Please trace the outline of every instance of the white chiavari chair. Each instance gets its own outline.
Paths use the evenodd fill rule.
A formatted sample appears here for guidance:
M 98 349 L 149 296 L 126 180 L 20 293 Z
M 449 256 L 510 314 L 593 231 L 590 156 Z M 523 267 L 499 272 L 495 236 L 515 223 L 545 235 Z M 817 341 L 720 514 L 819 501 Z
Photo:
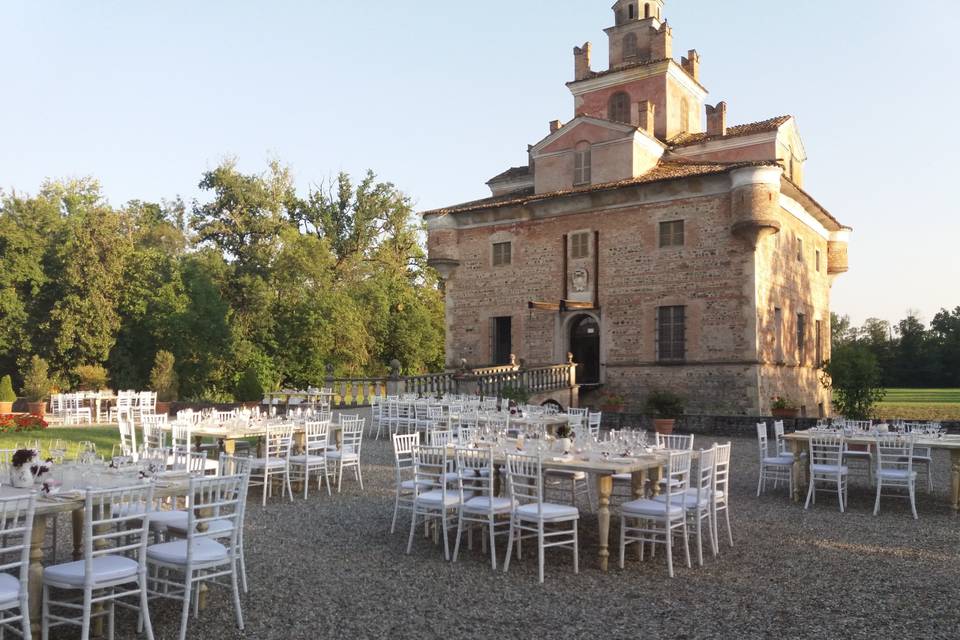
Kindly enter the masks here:
M 719 513 L 723 511 L 730 547 L 734 546 L 729 512 L 730 490 L 730 466 L 732 446 L 729 442 L 723 445 L 716 445 L 715 474 L 714 472 L 713 510 L 714 538 L 719 545 L 718 531 L 719 527 Z
M 394 534 L 399 511 L 412 510 L 415 495 L 413 453 L 413 447 L 420 445 L 420 433 L 411 434 L 395 434 L 391 436 L 393 445 L 395 468 L 395 507 L 390 532 Z
M 290 457 L 291 474 L 293 479 L 302 480 L 304 489 L 304 499 L 308 499 L 308 488 L 311 473 L 315 473 L 317 477 L 317 489 L 321 489 L 325 480 L 329 496 L 331 493 L 330 479 L 328 473 L 327 457 L 329 442 L 329 421 L 319 421 L 307 420 L 304 425 L 304 451 Z
M 239 534 L 243 526 L 243 510 L 240 505 L 245 479 L 243 475 L 191 477 L 188 495 L 190 505 L 184 539 L 149 546 L 146 553 L 148 563 L 157 570 L 151 580 L 150 597 L 172 599 L 182 601 L 181 621 L 179 639 L 185 640 L 191 603 L 196 617 L 200 583 L 224 586 L 218 579 L 229 577 L 238 629 L 244 630 L 238 583 L 239 549 Z M 229 529 L 229 539 L 223 540 L 223 526 Z M 182 581 L 175 579 L 182 575 Z
M 714 505 L 716 449 L 712 448 L 708 450 L 700 450 L 700 454 L 695 468 L 697 472 L 691 474 L 690 486 L 679 503 L 686 510 L 688 521 L 688 526 L 693 525 L 697 540 L 697 551 L 698 565 L 703 567 L 703 544 L 704 522 L 706 520 L 706 532 L 709 537 L 712 552 L 715 557 L 718 553 L 717 542 L 714 536 Z M 670 498 L 669 493 L 654 497 L 654 501 L 667 502 Z
M 512 499 L 495 496 L 496 478 L 493 453 L 493 448 L 476 449 L 460 447 L 456 449 L 456 463 L 458 474 L 458 486 L 460 506 L 453 557 L 453 562 L 457 562 L 463 530 L 469 528 L 471 535 L 474 528 L 479 528 L 483 540 L 489 542 L 492 569 L 497 570 L 496 535 L 509 535 L 510 519 L 513 508 Z
M 772 455 L 770 450 L 766 422 L 756 423 L 760 464 L 757 496 L 759 497 L 765 489 L 768 481 L 774 481 L 774 489 L 782 481 L 786 483 L 792 496 L 793 490 L 793 469 L 794 459 L 792 455 L 788 456 Z
M 412 451 L 414 470 L 413 488 L 414 492 L 411 514 L 411 522 L 406 553 L 411 554 L 418 518 L 422 520 L 425 530 L 431 520 L 440 520 L 440 532 L 443 538 L 444 558 L 450 560 L 449 543 L 449 530 L 450 520 L 454 517 L 451 513 L 460 508 L 460 496 L 458 490 L 449 487 L 448 476 L 449 459 L 447 447 L 415 446 Z
M 83 536 L 83 559 L 46 567 L 43 571 L 42 636 L 46 640 L 51 628 L 65 625 L 80 626 L 82 640 L 89 638 L 95 605 L 103 604 L 104 608 L 98 615 L 106 615 L 108 637 L 114 638 L 114 606 L 122 598 L 136 597 L 137 603 L 120 603 L 139 611 L 138 632 L 145 626 L 147 637 L 152 640 L 153 635 L 148 606 L 146 559 L 154 486 L 142 485 L 104 490 L 87 490 L 85 494 Z M 82 592 L 81 598 L 65 599 L 60 592 Z
M 914 436 L 910 434 L 885 434 L 878 436 L 876 443 L 876 496 L 874 512 L 875 516 L 879 514 L 881 495 L 907 498 L 910 502 L 913 518 L 918 519 L 916 504 L 916 486 L 917 472 L 913 469 L 914 449 Z M 894 489 L 907 490 L 907 495 L 899 494 L 883 493 L 884 487 Z
M 810 438 L 810 478 L 808 494 L 805 509 L 809 508 L 811 503 L 815 503 L 818 486 L 825 485 L 833 488 L 821 489 L 838 494 L 839 510 L 844 513 L 848 486 L 848 468 L 843 463 L 846 444 L 842 435 L 822 434 L 812 434 Z
M 281 499 L 286 491 L 290 490 L 290 500 L 294 501 L 290 481 L 290 468 L 289 459 L 292 447 L 294 427 L 290 425 L 278 424 L 280 425 L 268 425 L 264 445 L 264 457 L 251 459 L 251 471 L 250 486 L 263 486 L 262 506 L 265 506 L 268 495 L 272 495 L 272 480 L 278 477 L 281 481 Z
M 579 510 L 574 506 L 544 502 L 543 471 L 540 457 L 512 454 L 506 454 L 506 464 L 509 495 L 513 506 L 508 545 L 504 567 L 505 572 L 509 570 L 513 546 L 516 539 L 519 556 L 520 544 L 523 539 L 536 539 L 538 554 L 538 576 L 540 584 L 544 583 L 544 559 L 545 549 L 555 547 L 572 550 L 575 574 L 579 573 L 579 557 L 578 532 Z
M 663 544 L 666 548 L 666 552 L 669 577 L 674 578 L 673 555 L 673 540 L 675 535 L 680 534 L 683 540 L 687 568 L 691 566 L 686 512 L 684 507 L 690 478 L 692 451 L 670 450 L 668 462 L 665 469 L 664 499 L 660 500 L 643 499 L 626 502 L 621 506 L 621 527 L 619 567 L 624 569 L 626 545 L 636 543 L 640 545 L 640 559 L 643 560 L 647 542 L 652 545 Z
M 9 628 L 15 632 L 11 625 L 19 623 L 21 636 L 25 638 L 30 638 L 30 613 L 28 604 L 29 592 L 29 559 L 36 498 L 35 493 L 29 495 L 0 498 L 0 629 Z
M 358 417 L 347 418 L 346 416 L 340 416 L 341 432 L 341 445 L 339 449 L 327 450 L 327 464 L 333 464 L 333 472 L 337 477 L 337 488 L 338 494 L 341 490 L 344 468 L 353 468 L 355 477 L 362 492 L 363 484 L 361 466 L 361 455 L 364 425 L 365 420 Z

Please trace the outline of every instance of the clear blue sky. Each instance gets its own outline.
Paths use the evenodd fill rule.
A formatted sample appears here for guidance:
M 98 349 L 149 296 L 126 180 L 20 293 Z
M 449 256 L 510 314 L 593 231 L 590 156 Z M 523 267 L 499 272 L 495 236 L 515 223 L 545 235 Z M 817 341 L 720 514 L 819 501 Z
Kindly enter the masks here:
M 526 146 L 545 135 L 549 119 L 572 117 L 572 99 L 564 85 L 573 73 L 572 47 L 590 39 L 595 45 L 595 68 L 605 68 L 606 37 L 601 30 L 612 23 L 611 0 L 485 0 L 481 2 L 404 1 L 170 0 L 163 2 L 5 0 L 0 6 L 2 81 L 0 92 L 0 187 L 34 193 L 45 178 L 92 175 L 100 179 L 111 202 L 197 196 L 201 172 L 234 155 L 246 171 L 260 171 L 271 157 L 291 165 L 302 189 L 342 169 L 357 174 L 370 167 L 411 195 L 421 210 L 485 196 L 485 181 L 510 165 L 524 164 Z M 941 306 L 960 306 L 960 212 L 951 193 L 958 180 L 948 156 L 960 147 L 960 94 L 955 77 L 960 67 L 955 31 L 960 19 L 956 0 L 805 2 L 668 0 L 666 14 L 674 30 L 676 56 L 696 47 L 702 56 L 702 81 L 711 91 L 710 101 L 727 100 L 733 124 L 789 113 L 797 116 L 809 156 L 806 177 L 808 191 L 854 230 L 850 272 L 834 285 L 833 308 L 859 322 L 871 315 L 895 321 L 914 308 L 928 321 Z

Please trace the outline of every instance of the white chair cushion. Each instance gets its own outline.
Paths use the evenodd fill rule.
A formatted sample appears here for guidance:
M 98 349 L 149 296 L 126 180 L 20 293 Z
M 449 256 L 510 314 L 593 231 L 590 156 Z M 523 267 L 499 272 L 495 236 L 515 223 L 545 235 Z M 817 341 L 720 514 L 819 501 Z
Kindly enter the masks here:
M 579 512 L 577 508 L 573 506 L 546 502 L 542 503 L 542 516 L 544 520 L 556 520 L 573 519 L 579 517 Z M 535 520 L 539 519 L 538 506 L 536 503 L 521 505 L 516 510 L 518 517 L 527 520 Z
M 150 526 L 157 528 L 165 528 L 180 525 L 181 529 L 187 527 L 188 515 L 187 511 L 175 510 L 170 511 L 155 511 L 150 514 Z
M 791 456 L 775 456 L 763 458 L 763 465 L 774 465 L 781 466 L 792 465 L 794 462 L 794 458 Z
M 213 533 L 214 537 L 219 538 L 229 536 L 232 532 L 233 526 L 230 520 L 214 520 L 207 523 L 207 531 Z M 173 533 L 182 535 L 186 534 L 187 521 L 185 520 L 181 523 L 172 524 L 168 525 L 168 530 Z
M 462 510 L 477 513 L 488 513 L 491 509 L 491 499 L 486 496 L 479 496 L 468 499 L 463 505 Z M 495 512 L 507 512 L 512 510 L 513 506 L 513 502 L 509 498 L 499 497 L 492 498 L 492 510 Z
M 290 457 L 290 462 L 296 464 L 323 464 L 326 460 L 326 456 L 320 455 L 299 455 Z
M 843 475 L 848 473 L 848 467 L 841 465 L 813 464 L 812 469 L 813 473 L 822 474 L 827 474 L 836 475 L 838 472 Z
M 869 451 L 848 450 L 844 452 L 844 457 L 872 458 L 872 453 Z
M 146 550 L 148 560 L 177 565 L 185 565 L 187 561 L 188 540 L 179 540 L 150 546 Z M 193 562 L 199 564 L 204 564 L 228 560 L 229 554 L 227 548 L 212 539 L 204 537 L 195 539 L 193 543 Z
M 447 491 L 444 496 L 444 492 L 438 489 L 434 489 L 423 493 L 416 497 L 416 503 L 428 506 L 439 506 L 444 503 L 447 507 L 454 507 L 460 505 L 460 497 L 458 492 L 454 491 Z
M 92 563 L 94 584 L 112 582 L 126 578 L 135 579 L 139 567 L 137 561 L 121 556 L 107 555 L 94 558 Z M 43 580 L 50 583 L 63 584 L 76 587 L 83 587 L 85 579 L 85 565 L 84 560 L 45 567 L 43 571 Z
M 686 509 L 691 510 L 699 508 L 704 509 L 710 505 L 710 499 L 709 492 L 701 496 L 699 502 L 696 489 L 688 489 L 682 498 L 679 496 L 674 496 L 672 500 L 672 505 L 678 505 L 682 504 Z M 665 504 L 667 500 L 667 495 L 659 495 L 652 499 Z
M 412 491 L 418 484 L 422 487 L 428 487 L 432 485 L 432 482 L 422 480 L 420 481 L 411 480 L 407 480 L 400 483 L 400 488 L 403 490 L 407 490 Z
M 881 469 L 883 470 L 878 470 L 877 475 L 882 478 L 886 478 L 896 480 L 902 480 L 915 479 L 918 474 L 914 471 L 908 471 L 905 469 Z
M 327 454 L 327 458 L 330 459 L 346 461 L 355 461 L 359 459 L 358 455 L 354 452 L 350 451 L 344 451 L 338 450 L 330 451 L 328 450 Z
M 20 583 L 18 578 L 6 572 L 0 572 L 0 606 L 10 603 L 18 601 L 19 597 L 19 591 Z M 3 608 L 9 608 L 4 605 Z
M 630 515 L 643 516 L 655 518 L 665 518 L 667 514 L 667 505 L 663 502 L 647 499 L 634 500 L 636 501 L 625 502 L 621 507 L 624 514 L 630 516 Z M 675 518 L 683 516 L 684 510 L 680 504 L 676 503 L 671 503 L 669 511 L 670 516 Z
M 281 468 L 287 466 L 287 459 L 275 458 L 266 459 L 260 458 L 252 458 L 250 462 L 251 467 L 255 469 L 271 468 Z

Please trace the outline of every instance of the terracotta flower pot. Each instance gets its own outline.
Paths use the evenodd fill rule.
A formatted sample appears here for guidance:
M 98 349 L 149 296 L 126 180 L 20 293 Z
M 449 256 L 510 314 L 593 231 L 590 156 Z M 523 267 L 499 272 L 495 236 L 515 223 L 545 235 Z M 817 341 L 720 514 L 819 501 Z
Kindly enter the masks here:
M 780 418 L 793 419 L 798 417 L 799 413 L 799 409 L 793 408 L 781 408 L 779 409 L 775 408 L 771 410 L 772 416 L 776 418 Z
M 156 414 L 161 415 L 169 415 L 171 404 L 171 402 L 167 402 L 157 401 L 155 407 Z
M 0 402 L 0 415 L 12 414 L 13 402 Z
M 665 435 L 669 435 L 673 433 L 675 423 L 675 419 L 654 419 L 654 427 L 656 432 Z
M 28 402 L 27 404 L 28 412 L 31 414 L 44 419 L 46 412 L 46 401 L 39 401 L 37 402 Z

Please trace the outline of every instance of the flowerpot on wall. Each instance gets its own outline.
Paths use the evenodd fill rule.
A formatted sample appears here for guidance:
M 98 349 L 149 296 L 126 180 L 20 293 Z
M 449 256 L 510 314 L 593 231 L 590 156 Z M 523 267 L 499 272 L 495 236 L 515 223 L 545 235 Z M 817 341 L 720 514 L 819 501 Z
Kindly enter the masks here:
M 169 415 L 171 404 L 171 402 L 167 402 L 157 401 L 155 406 L 155 410 L 156 414 L 161 415 Z
M 656 432 L 665 435 L 672 434 L 675 426 L 675 419 L 654 419 L 654 428 Z
M 13 409 L 13 402 L 0 402 L 0 415 L 11 414 Z
M 784 408 L 776 409 L 776 408 L 771 410 L 772 412 L 772 416 L 776 418 L 794 419 L 798 417 L 799 413 L 799 409 L 793 408 Z
M 624 405 L 620 404 L 605 404 L 600 407 L 601 411 L 605 413 L 619 413 L 623 411 Z
M 44 418 L 46 413 L 46 401 L 40 401 L 38 402 L 28 402 L 27 404 L 28 412 L 33 415 Z

